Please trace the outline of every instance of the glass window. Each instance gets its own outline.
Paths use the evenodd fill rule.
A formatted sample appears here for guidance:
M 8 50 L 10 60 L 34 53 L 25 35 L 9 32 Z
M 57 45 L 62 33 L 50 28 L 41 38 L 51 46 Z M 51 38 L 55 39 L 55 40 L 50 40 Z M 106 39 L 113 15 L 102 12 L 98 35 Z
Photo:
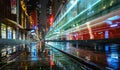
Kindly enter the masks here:
M 106 0 L 102 0 L 102 10 L 106 9 L 107 4 L 106 6 Z
M 86 1 L 82 0 L 78 2 L 78 13 L 79 13 L 85 9 L 86 7 Z
M 12 39 L 12 29 L 13 28 L 9 27 L 7 28 L 8 32 L 7 35 L 8 33 L 8 39 Z
M 6 39 L 6 26 L 7 25 L 3 24 L 1 26 L 1 33 L 2 39 Z
M 19 40 L 21 40 L 21 32 L 19 32 Z
M 16 39 L 16 33 L 14 29 L 13 32 L 13 39 Z
M 94 13 L 94 14 L 99 13 L 102 9 L 102 7 L 101 2 L 99 3 L 93 7 Z
M 72 12 L 72 17 L 74 18 L 77 14 L 77 5 L 75 5 L 75 7 L 71 10 Z
M 66 9 L 68 9 L 71 5 L 71 3 L 69 1 L 66 5 Z
M 72 11 L 70 11 L 67 15 L 67 21 L 71 20 L 72 18 Z

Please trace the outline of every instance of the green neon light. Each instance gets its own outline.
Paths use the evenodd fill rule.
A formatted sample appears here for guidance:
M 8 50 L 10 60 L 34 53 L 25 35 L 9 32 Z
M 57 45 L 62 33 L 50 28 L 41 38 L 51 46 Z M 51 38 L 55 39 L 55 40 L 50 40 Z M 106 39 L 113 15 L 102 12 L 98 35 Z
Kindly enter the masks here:
M 79 0 L 76 0 L 75 3 L 73 3 L 70 7 L 59 20 L 56 24 L 57 24 L 66 16 L 77 3 Z
M 98 0 L 98 1 L 91 5 L 91 6 L 84 10 L 83 11 L 73 18 L 71 19 L 73 20 L 70 20 L 65 24 L 60 27 L 59 30 L 61 29 L 72 21 L 77 18 L 82 14 L 87 11 L 87 10 L 91 8 L 101 1 L 102 0 Z M 78 0 L 77 0 L 76 4 L 74 3 L 67 11 L 60 19 L 58 22 L 59 23 L 66 15 L 67 14 L 68 14 L 73 7 L 77 4 Z M 53 36 L 48 35 L 45 37 L 50 38 L 55 37 Z M 56 36 L 56 35 L 55 34 L 55 36 Z
M 76 0 L 74 4 L 73 2 L 72 5 L 70 7 L 59 20 L 57 23 L 57 24 L 66 16 L 77 3 L 79 0 Z M 48 33 L 47 38 L 49 35 Z M 55 23 L 55 25 L 56 25 L 56 24 Z M 50 33 L 51 33 L 51 32 L 50 31 Z
M 66 24 L 62 25 L 59 29 L 61 29 L 72 21 L 78 17 L 89 9 L 91 8 L 101 1 L 102 0 L 98 0 L 98 1 L 91 5 L 91 6 L 84 10 L 76 16 L 73 18 L 71 19 L 73 20 L 69 20 Z

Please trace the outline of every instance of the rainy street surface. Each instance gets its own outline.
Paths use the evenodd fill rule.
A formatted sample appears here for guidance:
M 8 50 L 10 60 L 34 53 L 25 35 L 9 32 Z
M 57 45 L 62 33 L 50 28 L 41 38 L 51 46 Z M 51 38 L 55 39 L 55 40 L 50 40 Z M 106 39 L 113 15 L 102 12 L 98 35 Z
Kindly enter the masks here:
M 118 44 L 101 44 L 89 46 L 83 46 L 77 43 L 73 44 L 74 43 L 64 42 L 48 42 L 44 43 L 40 42 L 41 43 L 35 43 L 34 41 L 34 43 L 19 45 L 14 46 L 10 45 L 3 48 L 1 48 L 1 56 L 0 66 L 0 70 L 120 70 L 120 45 Z
M 57 49 L 64 52 L 65 53 L 66 53 L 75 57 L 79 59 L 85 61 L 83 62 L 89 63 L 96 66 L 97 67 L 103 70 L 120 70 L 120 44 L 108 43 L 110 44 L 99 44 L 89 45 L 85 46 L 87 45 L 82 45 L 79 43 L 62 42 L 61 42 L 48 42 L 46 43 Z
M 15 57 L 11 59 L 10 58 L 6 59 L 7 63 L 5 64 L 1 67 L 0 66 L 0 70 L 92 70 L 92 69 L 86 66 L 70 57 L 65 54 L 64 54 L 61 52 L 49 46 L 42 45 L 41 43 L 37 44 L 38 43 L 32 43 L 28 45 L 25 45 L 22 49 L 24 50 L 18 54 L 18 53 L 12 55 L 11 57 Z

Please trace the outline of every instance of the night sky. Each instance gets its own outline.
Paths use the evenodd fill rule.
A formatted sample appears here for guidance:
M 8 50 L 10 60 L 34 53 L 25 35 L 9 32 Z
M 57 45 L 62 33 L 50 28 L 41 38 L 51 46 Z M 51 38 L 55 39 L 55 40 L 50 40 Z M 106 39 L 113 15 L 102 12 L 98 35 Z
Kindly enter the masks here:
M 41 24 L 44 24 L 42 25 L 46 24 L 47 20 L 46 13 L 46 5 L 48 2 L 48 0 L 40 0 L 41 8 L 40 7 L 41 12 L 40 17 L 39 16 Z

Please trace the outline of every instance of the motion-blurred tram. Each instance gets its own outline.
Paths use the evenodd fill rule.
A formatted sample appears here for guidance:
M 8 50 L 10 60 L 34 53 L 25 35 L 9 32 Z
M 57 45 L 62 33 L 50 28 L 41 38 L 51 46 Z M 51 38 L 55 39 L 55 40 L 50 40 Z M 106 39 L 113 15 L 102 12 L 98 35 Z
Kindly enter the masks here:
M 64 5 L 64 6 L 58 13 L 54 21 L 53 25 L 50 30 L 47 34 L 46 36 L 46 40 L 96 40 L 109 39 L 114 40 L 119 38 L 120 40 L 120 0 L 86 0 L 88 1 L 80 0 L 74 0 L 74 2 L 71 0 Z
M 114 11 L 110 13 L 95 19 L 91 21 L 87 22 L 83 24 L 78 27 L 74 28 L 71 29 L 72 32 L 71 32 L 65 36 L 66 35 L 64 35 L 60 37 L 64 40 L 82 40 L 97 39 L 109 39 L 116 38 L 120 38 L 120 10 L 115 10 L 117 11 Z

